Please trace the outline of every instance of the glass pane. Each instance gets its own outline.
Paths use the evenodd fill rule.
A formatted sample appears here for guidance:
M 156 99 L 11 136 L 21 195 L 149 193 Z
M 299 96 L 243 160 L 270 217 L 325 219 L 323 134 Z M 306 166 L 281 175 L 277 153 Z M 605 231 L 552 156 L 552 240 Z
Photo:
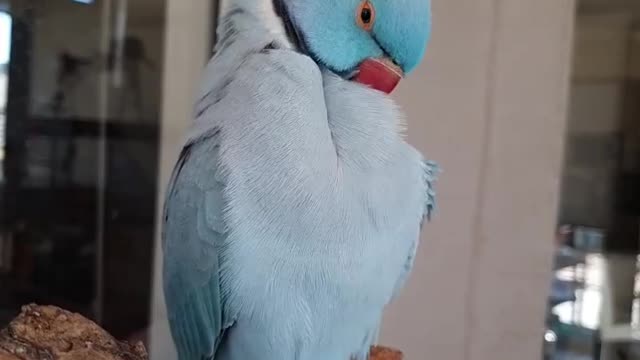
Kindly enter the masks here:
M 634 1 L 620 1 L 578 0 L 574 45 L 574 53 L 563 182 L 561 195 L 555 264 L 550 288 L 543 359 L 640 359 L 640 285 L 638 272 L 640 224 L 640 127 L 638 122 L 640 97 L 640 34 L 638 24 L 640 9 Z
M 117 337 L 138 336 L 148 323 L 156 201 L 159 118 L 165 4 L 164 0 L 12 0 L 7 2 L 0 1 L 0 84 L 0 159 L 2 163 L 0 209 L 0 327 L 18 311 L 20 305 L 30 302 L 56 304 L 96 319 Z

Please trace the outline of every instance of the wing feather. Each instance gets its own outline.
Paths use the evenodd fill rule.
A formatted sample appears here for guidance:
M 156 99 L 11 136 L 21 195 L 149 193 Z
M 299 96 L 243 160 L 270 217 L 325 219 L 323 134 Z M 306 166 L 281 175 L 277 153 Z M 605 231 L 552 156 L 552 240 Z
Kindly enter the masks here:
M 171 330 L 180 360 L 190 360 L 212 358 L 216 350 L 225 329 L 232 325 L 232 321 L 226 320 L 220 288 L 219 267 L 219 248 L 225 239 L 225 234 L 222 210 L 224 207 L 222 195 L 223 185 L 215 175 L 216 169 L 217 150 L 216 137 L 212 136 L 200 140 L 184 149 L 176 166 L 169 186 L 165 203 L 165 218 L 163 238 L 164 264 L 164 290 Z

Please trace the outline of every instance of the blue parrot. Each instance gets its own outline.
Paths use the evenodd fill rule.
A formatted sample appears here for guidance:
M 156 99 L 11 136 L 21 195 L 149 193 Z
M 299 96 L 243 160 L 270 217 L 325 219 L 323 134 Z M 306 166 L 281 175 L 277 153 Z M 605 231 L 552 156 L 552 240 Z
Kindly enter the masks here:
M 430 32 L 430 0 L 229 0 L 218 28 L 218 43 L 204 73 L 191 124 L 165 194 L 162 235 L 164 292 L 171 332 L 180 360 L 285 360 L 365 360 L 376 339 L 384 308 L 403 286 L 412 268 L 423 222 L 430 217 L 435 205 L 433 183 L 439 168 L 404 141 L 404 117 L 389 95 L 400 79 L 414 69 L 422 59 Z

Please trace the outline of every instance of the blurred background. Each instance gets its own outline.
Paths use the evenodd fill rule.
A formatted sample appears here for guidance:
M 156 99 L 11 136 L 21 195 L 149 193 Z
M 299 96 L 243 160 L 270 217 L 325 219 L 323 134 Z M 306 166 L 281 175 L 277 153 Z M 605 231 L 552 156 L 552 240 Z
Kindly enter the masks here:
M 158 151 L 165 15 L 165 4 L 163 0 L 108 1 L 36 0 L 2 0 L 0 5 L 0 158 L 2 171 L 0 178 L 0 325 L 7 323 L 25 302 L 51 303 L 80 312 L 99 321 L 120 337 L 128 337 L 145 328 L 149 322 L 156 201 L 158 182 Z
M 410 359 L 451 359 L 640 360 L 640 0 L 434 0 L 434 37 L 423 65 L 393 93 L 409 118 L 408 140 L 445 168 L 438 185 L 440 210 L 433 222 L 427 226 L 415 271 L 404 294 L 387 312 L 381 342 L 402 348 Z M 201 71 L 215 42 L 215 28 L 222 5 L 214 0 L 0 0 L 0 328 L 13 318 L 24 303 L 55 304 L 91 317 L 119 338 L 145 341 L 154 359 L 173 359 L 160 285 L 157 215 L 167 180 L 191 114 L 191 106 Z

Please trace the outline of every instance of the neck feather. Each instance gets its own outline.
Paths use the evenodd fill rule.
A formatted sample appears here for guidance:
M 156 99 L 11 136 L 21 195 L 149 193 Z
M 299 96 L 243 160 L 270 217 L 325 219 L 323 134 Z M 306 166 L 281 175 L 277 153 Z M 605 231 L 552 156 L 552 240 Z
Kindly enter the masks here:
M 288 37 L 285 25 L 282 18 L 278 14 L 274 6 L 274 0 L 221 0 L 221 16 L 223 17 L 230 11 L 234 9 L 240 8 L 245 11 L 252 14 L 260 22 L 255 26 L 260 26 L 270 33 L 277 40 L 288 47 L 292 47 L 292 43 Z

